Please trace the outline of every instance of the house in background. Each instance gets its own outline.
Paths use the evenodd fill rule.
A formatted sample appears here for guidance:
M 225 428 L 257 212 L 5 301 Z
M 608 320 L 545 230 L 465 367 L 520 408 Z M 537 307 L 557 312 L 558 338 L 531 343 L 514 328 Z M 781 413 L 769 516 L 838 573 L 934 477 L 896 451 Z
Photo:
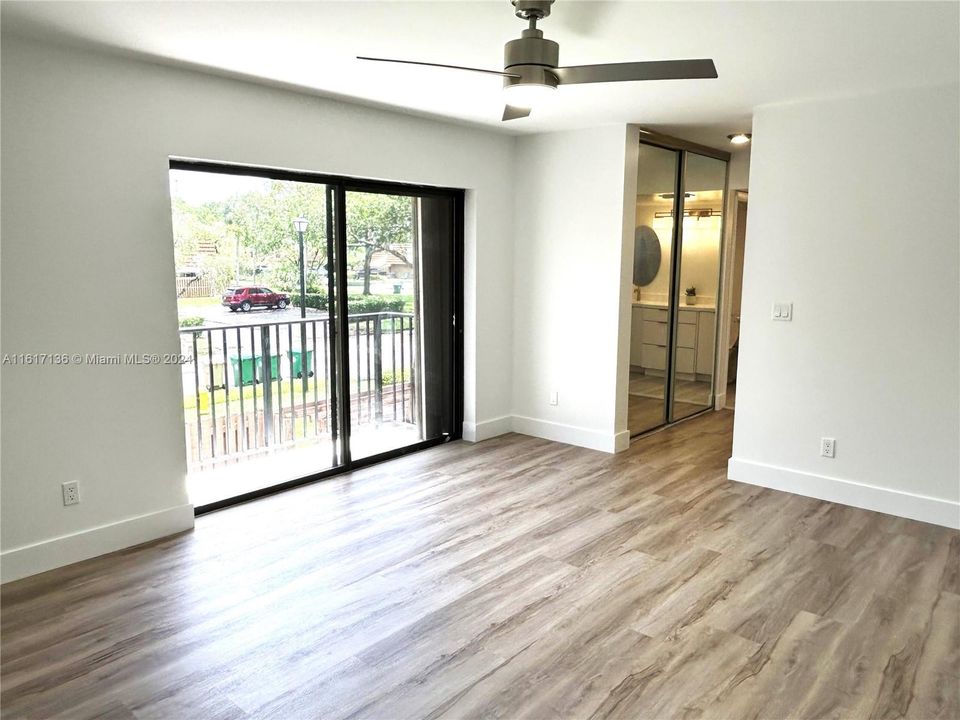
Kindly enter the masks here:
M 409 260 L 410 248 L 398 247 L 397 253 L 381 250 L 374 253 L 371 258 L 371 268 L 376 270 L 378 274 L 391 278 L 402 279 L 409 279 L 413 277 L 413 266 Z
M 960 717 L 960 5 L 954 2 L 824 3 L 518 2 L 480 3 L 2 3 L 2 19 L 2 398 L 2 688 L 0 714 L 6 717 L 632 717 Z M 179 329 L 170 172 L 270 182 L 313 193 L 311 212 L 276 221 L 291 259 L 304 220 L 326 259 L 314 276 L 335 298 L 311 314 L 276 305 L 237 314 L 214 303 L 201 326 Z M 372 253 L 369 267 L 417 288 L 412 308 L 356 301 L 350 211 L 363 198 L 400 198 L 415 218 L 393 218 L 418 254 Z M 684 78 L 591 83 L 593 65 L 686 59 Z M 206 448 L 226 492 L 212 499 L 191 494 L 187 447 Z M 559 42 L 559 58 L 511 66 L 522 40 Z M 357 59 L 361 56 L 454 65 L 491 73 Z

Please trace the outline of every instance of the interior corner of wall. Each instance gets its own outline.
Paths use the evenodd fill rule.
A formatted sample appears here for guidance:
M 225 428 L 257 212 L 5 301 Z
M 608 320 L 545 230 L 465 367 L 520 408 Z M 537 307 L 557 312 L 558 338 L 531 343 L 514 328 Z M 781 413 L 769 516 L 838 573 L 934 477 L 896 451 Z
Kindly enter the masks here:
M 0 580 L 4 583 L 127 548 L 192 529 L 194 525 L 194 505 L 184 504 L 162 510 L 130 518 L 24 546 L 4 550 L 0 556 Z

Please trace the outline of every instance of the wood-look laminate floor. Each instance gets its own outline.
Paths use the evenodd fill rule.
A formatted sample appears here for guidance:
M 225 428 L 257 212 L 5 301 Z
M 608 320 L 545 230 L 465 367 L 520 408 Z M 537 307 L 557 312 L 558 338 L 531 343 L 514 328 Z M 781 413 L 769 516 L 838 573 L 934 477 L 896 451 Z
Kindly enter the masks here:
M 4 718 L 658 718 L 958 718 L 960 683 L 960 535 L 951 530 L 726 481 L 732 414 L 714 412 L 648 437 L 615 456 L 512 434 L 476 445 L 456 443 L 199 519 L 194 532 L 6 585 L 2 592 L 2 713 Z
M 636 436 L 660 426 L 664 424 L 664 378 L 647 375 L 631 370 L 628 394 L 628 411 L 627 426 L 631 436 Z M 685 380 L 678 380 L 674 392 L 673 419 L 678 420 L 700 412 L 710 407 L 710 383 Z

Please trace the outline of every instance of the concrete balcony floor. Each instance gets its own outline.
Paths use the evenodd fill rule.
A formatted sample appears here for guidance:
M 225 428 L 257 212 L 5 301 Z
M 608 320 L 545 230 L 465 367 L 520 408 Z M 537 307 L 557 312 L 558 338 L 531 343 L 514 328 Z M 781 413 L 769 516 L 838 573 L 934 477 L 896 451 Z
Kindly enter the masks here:
M 202 506 L 304 477 L 333 468 L 333 445 L 329 433 L 315 437 L 299 440 L 294 444 L 287 444 L 270 449 L 262 449 L 253 453 L 235 454 L 212 460 L 190 470 L 187 476 L 187 488 L 190 501 L 195 506 Z M 383 422 L 379 425 L 364 424 L 352 429 L 351 452 L 353 458 L 357 459 L 404 447 L 418 442 L 422 439 L 418 426 L 406 423 Z

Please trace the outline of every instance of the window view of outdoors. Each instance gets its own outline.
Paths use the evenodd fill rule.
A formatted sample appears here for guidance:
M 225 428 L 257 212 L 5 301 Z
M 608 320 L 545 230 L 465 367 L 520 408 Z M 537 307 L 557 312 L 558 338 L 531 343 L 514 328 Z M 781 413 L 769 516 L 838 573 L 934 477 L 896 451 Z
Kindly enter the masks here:
M 173 168 L 170 177 L 181 351 L 194 361 L 183 366 L 182 375 L 189 490 L 195 506 L 208 504 L 321 471 L 341 464 L 336 411 L 338 402 L 349 408 L 353 457 L 373 454 L 421 441 L 417 376 L 419 342 L 414 303 L 417 282 L 415 229 L 416 198 L 372 193 L 351 193 L 346 206 L 347 340 L 340 352 L 347 355 L 349 396 L 339 400 L 337 358 L 328 307 L 329 279 L 334 267 L 328 253 L 328 189 L 327 185 Z

